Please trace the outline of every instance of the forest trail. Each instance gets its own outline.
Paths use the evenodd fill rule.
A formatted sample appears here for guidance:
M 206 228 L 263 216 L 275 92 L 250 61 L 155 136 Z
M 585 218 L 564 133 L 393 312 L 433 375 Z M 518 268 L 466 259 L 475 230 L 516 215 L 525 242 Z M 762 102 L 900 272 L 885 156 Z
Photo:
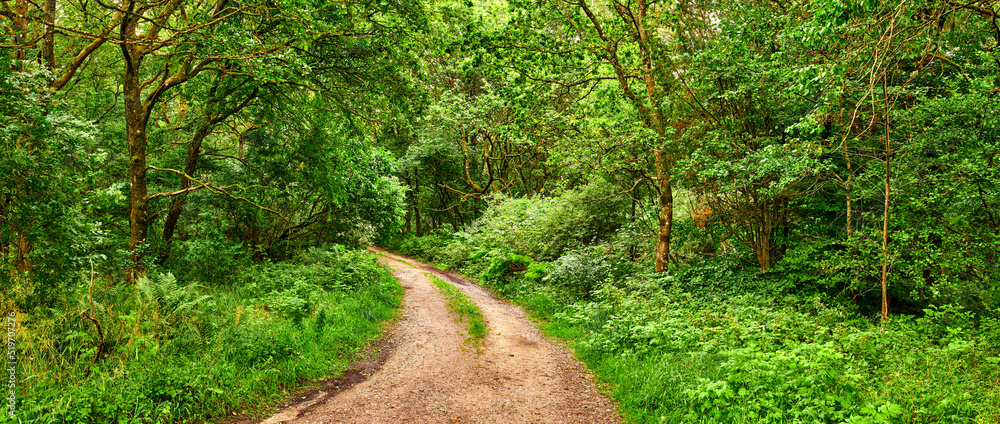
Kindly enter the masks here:
M 383 348 L 389 350 L 382 365 L 365 380 L 323 400 L 310 400 L 261 422 L 266 424 L 285 423 L 447 423 L 619 423 L 615 405 L 598 392 L 589 372 L 562 347 L 544 338 L 522 309 L 497 299 L 486 290 L 462 278 L 408 258 L 377 250 L 406 291 L 402 317 L 392 330 Z M 489 332 L 480 354 L 463 342 L 468 335 L 464 323 L 456 322 L 446 306 L 444 298 L 426 276 L 427 271 L 458 287 L 478 305 L 488 322 Z

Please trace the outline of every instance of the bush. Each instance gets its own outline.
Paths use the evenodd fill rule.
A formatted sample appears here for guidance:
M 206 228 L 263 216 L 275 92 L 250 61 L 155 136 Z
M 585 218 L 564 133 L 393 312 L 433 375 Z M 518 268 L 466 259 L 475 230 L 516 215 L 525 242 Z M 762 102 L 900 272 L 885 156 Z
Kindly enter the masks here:
M 427 261 L 434 262 L 438 261 L 441 256 L 443 251 L 454 239 L 453 235 L 444 231 L 435 231 L 421 237 L 417 237 L 413 235 L 407 235 L 397 242 L 395 250 L 402 254 L 415 257 Z
M 92 285 L 88 274 L 48 310 L 24 311 L 18 314 L 18 417 L 0 414 L 0 423 L 37 423 L 60 422 L 85 423 L 123 422 L 136 423 L 187 422 L 233 411 L 251 411 L 288 393 L 275 389 L 342 372 L 354 354 L 378 335 L 401 302 L 402 289 L 371 253 L 335 247 L 329 250 L 313 250 L 298 257 L 298 264 L 261 265 L 237 274 L 232 285 L 204 286 L 183 283 L 172 274 L 154 274 L 135 285 L 112 285 L 98 279 Z M 84 310 L 101 324 L 103 341 L 91 321 L 80 318 Z
M 519 274 L 527 270 L 533 261 L 530 257 L 522 255 L 511 254 L 503 258 L 497 258 L 492 261 L 489 268 L 482 275 L 482 282 L 495 289 L 503 295 L 512 297 L 523 292 L 525 288 Z
M 1000 410 L 999 350 L 982 328 L 996 323 L 988 318 L 977 324 L 974 315 L 949 308 L 929 310 L 923 318 L 896 317 L 884 327 L 859 315 L 851 308 L 831 304 L 819 294 L 809 298 L 790 296 L 777 300 L 757 295 L 729 296 L 724 302 L 683 291 L 673 284 L 662 290 L 650 280 L 636 279 L 620 287 L 605 285 L 594 292 L 593 301 L 570 304 L 552 316 L 554 326 L 568 326 L 580 329 L 575 337 L 582 357 L 601 377 L 610 381 L 626 415 L 635 421 L 770 422 L 846 422 L 869 423 L 908 422 L 966 422 L 995 420 Z
M 626 216 L 622 214 L 624 200 L 621 196 L 609 197 L 614 189 L 598 183 L 576 190 L 568 190 L 555 197 L 545 197 L 511 198 L 500 195 L 494 197 L 484 215 L 475 222 L 469 231 L 469 242 L 478 247 L 504 254 L 516 253 L 531 256 L 536 259 L 546 261 L 558 258 L 568 249 L 610 240 L 626 221 Z
M 685 268 L 678 272 L 668 281 L 685 291 L 699 296 L 723 298 L 734 295 L 751 294 L 774 299 L 780 299 L 794 288 L 793 282 L 781 275 L 765 275 L 754 270 L 743 267 L 735 261 L 723 257 L 710 260 L 702 260 L 687 264 Z
M 616 274 L 617 266 L 614 260 L 603 253 L 599 248 L 591 247 L 574 250 L 568 252 L 554 261 L 545 279 L 546 283 L 564 289 L 578 298 L 588 298 L 591 292 L 605 282 L 611 279 Z
M 220 234 L 209 234 L 211 235 L 185 240 L 178 240 L 173 243 L 174 251 L 162 268 L 173 272 L 183 281 L 197 281 L 205 283 L 210 282 L 214 284 L 233 284 L 232 277 L 237 274 L 232 271 L 245 268 L 251 264 L 250 256 L 242 244 L 230 241 Z

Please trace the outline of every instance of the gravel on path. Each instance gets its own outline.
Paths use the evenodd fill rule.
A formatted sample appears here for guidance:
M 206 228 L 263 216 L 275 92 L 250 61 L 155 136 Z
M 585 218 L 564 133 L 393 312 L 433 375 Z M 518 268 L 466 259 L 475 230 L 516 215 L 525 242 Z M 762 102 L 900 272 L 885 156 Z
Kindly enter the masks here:
M 293 407 L 262 422 L 267 424 L 286 423 L 526 423 L 620 423 L 615 405 L 597 390 L 591 374 L 561 346 L 543 337 L 521 308 L 498 299 L 486 290 L 454 274 L 440 271 L 412 259 L 376 249 L 406 291 L 402 316 L 382 346 L 390 350 L 381 366 L 364 380 L 335 395 Z M 464 323 L 456 322 L 437 289 L 428 279 L 425 272 L 432 272 L 461 290 L 479 306 L 488 323 L 489 333 L 480 354 L 463 342 L 467 336 Z

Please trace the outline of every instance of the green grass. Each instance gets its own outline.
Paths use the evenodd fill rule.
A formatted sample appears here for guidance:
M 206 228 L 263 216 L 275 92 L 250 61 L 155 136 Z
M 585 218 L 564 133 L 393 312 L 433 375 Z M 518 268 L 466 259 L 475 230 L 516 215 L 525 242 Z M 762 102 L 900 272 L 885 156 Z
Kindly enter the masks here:
M 884 327 L 844 309 L 828 307 L 818 301 L 784 304 L 746 296 L 729 298 L 726 302 L 708 301 L 679 292 L 604 290 L 591 301 L 556 306 L 552 290 L 538 289 L 514 300 L 536 316 L 545 332 L 566 341 L 605 384 L 606 392 L 618 401 L 621 415 L 630 423 L 905 423 L 1000 423 L 1000 372 L 994 320 L 963 321 L 955 311 L 931 313 L 922 318 L 896 317 Z
M 425 273 L 431 281 L 439 290 L 446 299 L 448 308 L 456 315 L 456 322 L 467 322 L 467 331 L 469 335 L 466 341 L 480 351 L 483 343 L 488 332 L 485 320 L 478 306 L 466 295 L 452 285 L 429 273 Z
M 99 281 L 93 287 L 96 319 L 103 325 L 105 352 L 87 375 L 99 339 L 93 325 L 78 316 L 89 300 L 86 287 L 67 294 L 56 309 L 19 312 L 17 416 L 0 415 L 0 423 L 179 423 L 218 419 L 236 414 L 266 415 L 267 407 L 314 380 L 340 375 L 365 347 L 382 336 L 389 321 L 398 316 L 403 292 L 390 273 L 367 252 L 340 251 L 320 263 L 259 266 L 239 272 L 239 281 L 231 286 L 209 287 L 179 284 L 170 276 L 155 276 L 141 285 L 108 286 Z M 294 281 L 280 276 L 295 275 Z M 332 272 L 331 268 L 349 270 Z
M 618 402 L 620 415 L 629 423 L 846 423 L 850 424 L 941 423 L 1000 424 L 1000 321 L 995 313 L 976 314 L 954 304 L 924 309 L 920 315 L 893 315 L 886 325 L 864 315 L 851 303 L 814 290 L 793 291 L 796 285 L 777 276 L 762 278 L 747 272 L 726 272 L 726 264 L 702 266 L 690 277 L 658 278 L 638 272 L 607 280 L 591 289 L 581 290 L 575 276 L 589 272 L 585 265 L 561 262 L 554 265 L 531 264 L 524 273 L 503 272 L 486 279 L 483 263 L 458 270 L 479 276 L 495 292 L 524 307 L 547 334 L 563 340 L 603 383 L 603 390 Z M 583 268 L 568 274 L 558 266 Z

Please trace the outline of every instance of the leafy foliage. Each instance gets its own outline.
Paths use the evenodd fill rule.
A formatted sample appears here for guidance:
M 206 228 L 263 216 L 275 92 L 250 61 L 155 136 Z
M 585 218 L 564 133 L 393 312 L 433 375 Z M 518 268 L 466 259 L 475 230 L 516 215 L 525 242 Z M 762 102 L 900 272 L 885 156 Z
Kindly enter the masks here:
M 912 315 L 896 315 L 885 325 L 871 319 L 869 311 L 821 285 L 802 284 L 791 270 L 763 274 L 731 257 L 703 259 L 668 275 L 656 275 L 630 265 L 613 236 L 600 243 L 565 251 L 551 263 L 510 252 L 510 244 L 475 245 L 476 234 L 460 233 L 406 239 L 405 246 L 436 245 L 423 253 L 431 260 L 447 259 L 455 269 L 479 277 L 485 285 L 528 308 L 551 333 L 569 340 L 579 355 L 609 386 L 628 422 L 847 422 L 866 423 L 913 422 L 990 422 L 998 417 L 998 369 L 994 312 L 973 312 L 955 304 L 929 308 Z M 472 228 L 484 229 L 509 223 L 487 221 L 507 219 L 508 204 L 494 203 L 497 212 L 487 212 Z M 569 237 L 557 227 L 547 227 L 551 232 L 537 237 Z M 548 199 L 521 199 L 521 204 L 536 202 L 543 205 L 559 202 Z M 449 255 L 461 251 L 467 258 L 457 262 Z
M 293 375 L 323 347 L 356 346 L 348 334 L 368 334 L 398 293 L 367 255 L 326 245 L 364 246 L 376 242 L 482 279 L 489 287 L 530 307 L 603 375 L 633 421 L 798 422 L 996 422 L 997 303 L 1000 298 L 1000 187 L 996 79 L 999 12 L 991 2 L 818 1 L 801 4 L 750 0 L 744 2 L 374 1 L 320 3 L 283 0 L 235 4 L 180 1 L 162 4 L 61 2 L 57 13 L 44 2 L 3 3 L 0 15 L 0 307 L 24 314 L 28 350 L 38 355 L 26 367 L 31 413 L 50 409 L 58 421 L 180 421 L 216 406 L 240 407 L 265 385 L 294 380 L 262 371 L 275 366 Z M 252 370 L 245 386 L 234 382 L 242 363 Z M 105 326 L 103 339 L 82 312 Z M 316 359 L 317 369 L 328 369 L 334 359 Z M 59 17 L 55 31 L 45 16 Z
M 303 255 L 298 263 L 254 267 L 240 272 L 240 283 L 210 287 L 182 284 L 171 274 L 154 275 L 134 285 L 108 286 L 100 280 L 57 299 L 58 309 L 19 314 L 18 348 L 20 353 L 19 375 L 30 375 L 34 378 L 18 382 L 18 417 L 2 416 L 0 422 L 173 422 L 259 409 L 261 398 L 277 400 L 302 379 L 314 379 L 341 372 L 357 352 L 381 333 L 384 321 L 394 317 L 403 292 L 389 272 L 380 266 L 372 254 L 336 247 L 330 251 L 315 249 Z M 92 315 L 102 324 L 104 339 L 100 341 L 92 325 L 78 316 L 93 303 Z M 89 365 L 101 341 L 105 349 L 94 365 Z

